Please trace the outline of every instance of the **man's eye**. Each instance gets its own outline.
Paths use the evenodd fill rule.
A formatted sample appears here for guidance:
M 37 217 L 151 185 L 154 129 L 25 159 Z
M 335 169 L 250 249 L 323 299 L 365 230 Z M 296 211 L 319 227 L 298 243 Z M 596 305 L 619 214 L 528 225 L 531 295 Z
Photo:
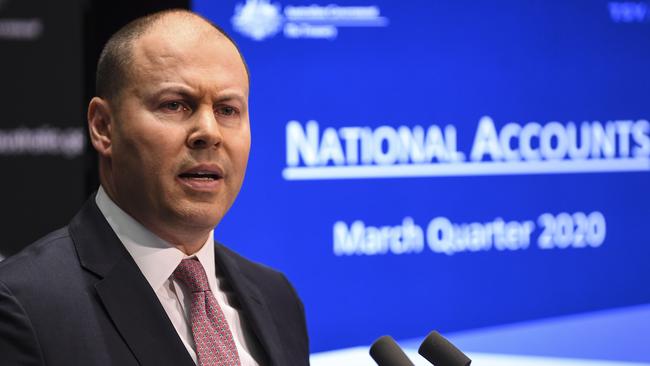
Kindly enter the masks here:
M 235 108 L 228 106 L 222 106 L 217 108 L 217 112 L 221 115 L 226 116 L 231 116 L 235 114 L 237 112 Z
M 188 108 L 183 104 L 179 102 L 168 102 L 163 105 L 163 108 L 169 111 L 175 112 L 188 110 Z

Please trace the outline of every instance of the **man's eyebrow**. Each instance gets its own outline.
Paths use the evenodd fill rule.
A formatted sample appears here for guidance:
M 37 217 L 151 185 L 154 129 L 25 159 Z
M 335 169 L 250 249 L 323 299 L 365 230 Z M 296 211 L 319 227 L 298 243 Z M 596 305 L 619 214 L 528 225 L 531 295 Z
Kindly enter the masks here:
M 233 92 L 228 92 L 218 96 L 215 100 L 215 102 L 225 102 L 233 100 L 239 101 L 243 103 L 246 101 L 246 97 L 243 95 L 239 93 Z
M 154 97 L 159 97 L 165 94 L 176 94 L 180 95 L 184 97 L 195 97 L 197 93 L 190 88 L 182 86 L 165 86 L 151 94 Z
M 175 94 L 184 98 L 193 99 L 201 96 L 201 92 L 186 86 L 180 85 L 171 85 L 162 87 L 158 90 L 157 90 L 150 94 L 153 99 L 157 99 L 166 94 Z M 225 91 L 214 98 L 213 103 L 219 103 L 231 101 L 237 101 L 243 104 L 246 104 L 247 97 L 242 93 L 234 91 Z

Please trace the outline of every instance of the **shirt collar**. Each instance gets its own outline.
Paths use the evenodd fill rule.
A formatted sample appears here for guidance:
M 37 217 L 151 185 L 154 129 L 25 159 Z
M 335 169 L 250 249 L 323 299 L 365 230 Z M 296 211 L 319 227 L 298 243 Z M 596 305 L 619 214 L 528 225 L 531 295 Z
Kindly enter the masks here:
M 211 231 L 206 242 L 197 253 L 190 256 L 185 255 L 182 251 L 173 246 L 150 231 L 120 208 L 112 200 L 100 185 L 95 200 L 97 205 L 103 215 L 128 252 L 132 257 L 154 291 L 158 291 L 170 277 L 182 259 L 196 257 L 202 264 L 206 272 L 211 290 L 216 288 L 216 277 L 213 230 Z

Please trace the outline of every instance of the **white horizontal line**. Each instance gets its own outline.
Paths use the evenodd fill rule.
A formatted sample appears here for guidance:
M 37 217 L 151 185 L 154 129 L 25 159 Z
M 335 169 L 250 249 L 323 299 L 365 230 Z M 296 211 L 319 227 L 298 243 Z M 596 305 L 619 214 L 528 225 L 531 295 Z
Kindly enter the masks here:
M 538 356 L 495 354 L 485 353 L 468 352 L 467 356 L 472 359 L 472 364 L 484 366 L 545 366 L 549 365 L 558 366 L 647 366 L 647 363 L 636 363 L 620 361 L 610 361 L 591 359 L 584 359 L 562 358 Z M 371 346 L 365 347 L 357 347 L 310 354 L 310 365 L 315 366 L 344 365 L 367 366 L 377 365 L 368 354 L 368 350 Z M 404 350 L 410 360 L 417 366 L 432 365 L 420 356 L 415 349 L 404 348 Z
M 351 27 L 383 27 L 388 25 L 388 19 L 384 17 L 365 18 L 339 17 L 289 17 L 286 19 L 290 22 L 301 23 L 305 23 L 313 25 L 328 25 L 344 27 L 348 26 Z
M 316 180 L 349 179 L 396 178 L 421 177 L 467 176 L 511 175 L 544 174 L 595 173 L 614 172 L 650 171 L 650 158 L 618 158 L 616 159 L 582 160 L 491 162 L 443 163 L 377 166 L 337 166 L 315 167 L 289 167 L 284 169 L 282 173 L 285 180 Z

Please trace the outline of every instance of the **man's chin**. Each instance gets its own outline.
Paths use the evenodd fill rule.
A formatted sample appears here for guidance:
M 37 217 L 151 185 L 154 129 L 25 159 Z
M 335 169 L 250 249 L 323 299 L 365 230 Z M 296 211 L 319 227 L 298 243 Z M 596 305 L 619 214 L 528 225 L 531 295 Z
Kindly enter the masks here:
M 177 212 L 178 222 L 180 225 L 196 229 L 197 230 L 212 230 L 220 222 L 223 215 L 223 210 L 210 204 L 196 204 L 191 207 L 187 207 Z

